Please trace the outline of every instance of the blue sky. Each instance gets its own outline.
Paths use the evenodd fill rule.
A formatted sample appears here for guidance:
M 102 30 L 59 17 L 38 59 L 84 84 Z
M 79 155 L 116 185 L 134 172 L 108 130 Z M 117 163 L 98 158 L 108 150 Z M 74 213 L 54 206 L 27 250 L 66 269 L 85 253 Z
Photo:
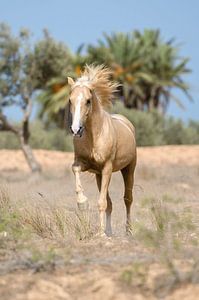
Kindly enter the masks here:
M 65 42 L 72 50 L 76 50 L 81 43 L 96 43 L 97 39 L 101 37 L 103 32 L 111 33 L 117 31 L 124 32 L 128 32 L 136 29 L 141 30 L 148 28 L 154 29 L 159 28 L 162 36 L 165 40 L 175 37 L 177 42 L 182 44 L 181 55 L 190 57 L 189 67 L 194 71 L 185 77 L 187 81 L 191 86 L 194 103 L 190 103 L 182 93 L 175 91 L 175 94 L 181 99 L 187 109 L 184 111 L 172 104 L 169 108 L 168 113 L 184 120 L 193 119 L 199 120 L 199 35 L 198 31 L 199 27 L 199 1 L 195 0 L 169 0 L 165 1 L 161 0 L 117 0 L 101 0 L 97 1 L 93 0 L 74 1 L 62 0 L 0 0 L 0 22 L 7 22 L 16 34 L 21 27 L 26 27 L 30 29 L 34 35 L 34 39 L 38 39 L 42 37 L 42 29 L 47 27 L 55 39 Z M 12 118 L 16 118 L 20 115 L 13 109 L 10 113 Z

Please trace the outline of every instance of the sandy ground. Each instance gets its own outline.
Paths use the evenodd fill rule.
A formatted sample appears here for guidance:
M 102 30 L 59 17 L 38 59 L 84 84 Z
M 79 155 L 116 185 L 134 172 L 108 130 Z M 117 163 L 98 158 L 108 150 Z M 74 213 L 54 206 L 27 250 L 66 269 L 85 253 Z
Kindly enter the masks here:
M 153 166 L 159 166 L 163 164 L 167 164 L 171 165 L 180 164 L 191 166 L 199 165 L 199 145 L 190 146 L 186 146 L 170 146 L 148 147 L 138 147 L 138 164 L 149 164 Z M 62 170 L 71 166 L 73 159 L 73 153 L 68 153 L 56 151 L 39 150 L 35 150 L 34 152 L 38 162 L 42 165 L 43 169 L 56 169 Z M 0 171 L 29 171 L 29 169 L 24 158 L 23 154 L 20 150 L 16 151 L 10 150 L 0 150 Z
M 110 192 L 113 203 L 113 238 L 103 239 L 94 236 L 88 240 L 80 241 L 70 237 L 63 241 L 62 251 L 68 252 L 66 262 L 56 261 L 55 266 L 38 270 L 27 266 L 25 253 L 20 254 L 20 249 L 10 249 L 0 260 L 0 300 L 7 300 L 15 299 L 20 300 L 83 299 L 132 299 L 139 300 L 143 299 L 192 300 L 197 299 L 199 292 L 199 284 L 189 283 L 177 285 L 174 289 L 165 292 L 165 288 L 161 292 L 153 286 L 161 281 L 162 266 L 154 260 L 154 253 L 149 249 L 140 245 L 136 238 L 128 238 L 125 233 L 125 212 L 123 200 L 123 185 L 121 177 L 118 173 L 113 175 L 111 183 Z M 167 196 L 175 200 L 171 205 L 180 214 L 185 211 L 192 211 L 197 223 L 199 208 L 199 201 L 198 197 L 199 191 L 199 146 L 163 146 L 155 147 L 138 148 L 138 164 L 136 170 L 134 193 L 133 220 L 135 226 L 144 221 L 147 225 L 149 212 L 145 205 L 146 199 L 153 197 L 157 199 Z M 32 180 L 27 166 L 21 151 L 0 150 L 0 188 L 6 188 L 10 196 L 15 202 L 28 207 L 39 205 L 46 212 L 49 206 L 60 207 L 68 211 L 73 219 L 76 209 L 73 174 L 70 169 L 73 159 L 73 154 L 53 151 L 36 150 L 35 154 L 43 169 L 43 175 L 40 179 Z M 94 177 L 84 173 L 82 177 L 85 192 L 88 197 L 92 214 L 91 226 L 95 230 L 98 222 L 97 200 L 98 194 Z M 130 281 L 125 279 L 133 264 L 138 262 L 145 266 L 150 262 L 149 274 L 145 283 L 134 281 L 134 275 Z M 45 239 L 39 241 L 45 249 L 50 243 L 56 244 L 56 242 Z M 142 281 L 142 276 L 138 273 L 138 279 Z

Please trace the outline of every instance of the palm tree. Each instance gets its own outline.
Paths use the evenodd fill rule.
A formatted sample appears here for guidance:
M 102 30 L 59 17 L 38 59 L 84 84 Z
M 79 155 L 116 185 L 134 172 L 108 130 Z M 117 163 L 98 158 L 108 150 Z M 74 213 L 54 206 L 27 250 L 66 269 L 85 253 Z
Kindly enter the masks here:
M 190 72 L 190 69 L 187 68 L 188 58 L 184 58 L 179 56 L 179 48 L 174 43 L 174 39 L 164 43 L 161 39 L 159 31 L 145 30 L 141 35 L 137 30 L 134 34 L 135 39 L 140 46 L 141 54 L 145 59 L 145 63 L 143 66 L 143 74 L 145 73 L 147 75 L 142 83 L 143 87 L 143 90 L 145 90 L 145 102 L 149 110 L 153 108 L 157 108 L 161 107 L 164 111 L 167 107 L 170 100 L 174 100 L 178 105 L 182 107 L 181 101 L 172 93 L 172 88 L 177 88 L 183 91 L 190 100 L 192 99 L 189 93 L 189 85 L 182 80 L 183 75 Z
M 181 58 L 178 53 L 180 49 L 174 45 L 174 41 L 173 39 L 167 42 L 162 41 L 159 30 L 146 30 L 142 33 L 135 31 L 130 34 L 116 33 L 109 36 L 109 35 L 104 34 L 104 40 L 98 40 L 98 46 L 88 46 L 88 56 L 90 61 L 95 61 L 100 63 L 104 63 L 113 69 L 115 79 L 119 81 L 123 86 L 120 91 L 120 95 L 123 99 L 126 107 L 151 110 L 153 108 L 157 108 L 161 107 L 165 110 L 171 98 L 181 106 L 182 106 L 181 102 L 171 92 L 172 88 L 178 88 L 184 92 L 190 100 L 189 87 L 182 79 L 182 75 L 191 71 L 187 68 L 188 58 Z
M 144 96 L 142 89 L 140 89 L 139 81 L 142 76 L 141 70 L 143 63 L 140 57 L 139 53 L 139 49 L 134 41 L 132 34 L 116 33 L 110 35 L 104 34 L 104 40 L 98 40 L 98 46 L 89 45 L 87 50 L 88 52 L 88 57 L 89 61 L 94 61 L 98 63 L 103 63 L 109 66 L 113 71 L 113 75 L 114 79 L 121 83 L 120 92 L 120 97 L 123 99 L 125 106 L 130 107 L 138 108 L 141 104 L 138 100 L 142 99 Z M 135 95 L 138 95 L 137 100 Z
M 39 118 L 43 119 L 46 125 L 48 125 L 53 122 L 57 124 L 60 128 L 65 128 L 66 124 L 65 122 L 66 118 L 66 114 L 67 98 L 69 92 L 68 89 L 66 79 L 64 83 L 63 78 L 55 78 L 50 81 L 47 85 L 44 91 L 38 95 L 37 99 L 39 104 L 39 112 L 38 114 Z
M 113 71 L 113 79 L 121 83 L 119 91 L 119 97 L 124 103 L 125 107 L 145 110 L 160 109 L 165 112 L 169 102 L 173 100 L 182 107 L 180 100 L 173 94 L 173 89 L 177 88 L 184 92 L 189 99 L 191 99 L 188 83 L 184 82 L 182 76 L 191 71 L 187 68 L 188 58 L 179 57 L 179 47 L 176 46 L 173 39 L 167 42 L 163 41 L 158 30 L 144 30 L 144 32 L 135 31 L 131 33 L 115 33 L 111 35 L 104 34 L 103 39 L 99 40 L 97 46 L 88 45 L 86 53 L 82 56 L 83 45 L 80 46 L 76 53 L 71 56 L 67 69 L 63 69 L 59 77 L 55 77 L 49 81 L 44 91 L 39 97 L 40 107 L 40 116 L 47 122 L 53 121 L 60 127 L 65 127 L 67 111 L 66 109 L 69 91 L 66 80 L 66 76 L 71 76 L 75 78 L 79 76 L 84 65 L 88 63 L 104 64 L 110 67 Z
M 72 76 L 70 77 L 76 78 L 80 75 L 81 71 L 82 71 L 87 59 L 86 56 L 80 55 L 84 45 L 83 44 L 77 49 L 76 53 L 70 56 L 70 61 L 65 66 L 63 63 L 62 71 L 60 76 L 54 77 L 47 83 L 43 92 L 38 95 L 37 99 L 39 103 L 39 111 L 38 116 L 44 120 L 46 125 L 50 124 L 52 122 L 59 126 L 58 127 L 62 128 L 66 128 L 68 116 L 68 105 L 69 87 L 67 81 L 67 76 Z

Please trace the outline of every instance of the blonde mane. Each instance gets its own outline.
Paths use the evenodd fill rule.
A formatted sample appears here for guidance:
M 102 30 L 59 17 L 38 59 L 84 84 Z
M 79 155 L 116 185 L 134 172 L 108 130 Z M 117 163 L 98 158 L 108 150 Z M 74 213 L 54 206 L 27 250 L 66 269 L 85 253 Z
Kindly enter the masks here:
M 103 65 L 96 66 L 92 65 L 86 65 L 82 74 L 81 77 L 78 78 L 73 87 L 74 88 L 77 86 L 81 86 L 81 87 L 85 86 L 94 91 L 102 106 L 105 107 L 110 106 L 112 100 L 114 96 L 114 94 L 117 90 L 119 84 L 111 81 L 110 78 L 112 74 L 112 71 L 108 68 Z

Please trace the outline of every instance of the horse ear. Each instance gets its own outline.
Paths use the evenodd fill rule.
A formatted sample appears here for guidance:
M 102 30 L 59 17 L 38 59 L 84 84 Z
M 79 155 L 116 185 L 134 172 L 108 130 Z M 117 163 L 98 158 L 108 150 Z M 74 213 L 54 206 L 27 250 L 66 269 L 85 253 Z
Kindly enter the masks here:
M 68 81 L 68 84 L 72 87 L 73 86 L 75 82 L 74 81 L 71 77 L 67 77 Z

